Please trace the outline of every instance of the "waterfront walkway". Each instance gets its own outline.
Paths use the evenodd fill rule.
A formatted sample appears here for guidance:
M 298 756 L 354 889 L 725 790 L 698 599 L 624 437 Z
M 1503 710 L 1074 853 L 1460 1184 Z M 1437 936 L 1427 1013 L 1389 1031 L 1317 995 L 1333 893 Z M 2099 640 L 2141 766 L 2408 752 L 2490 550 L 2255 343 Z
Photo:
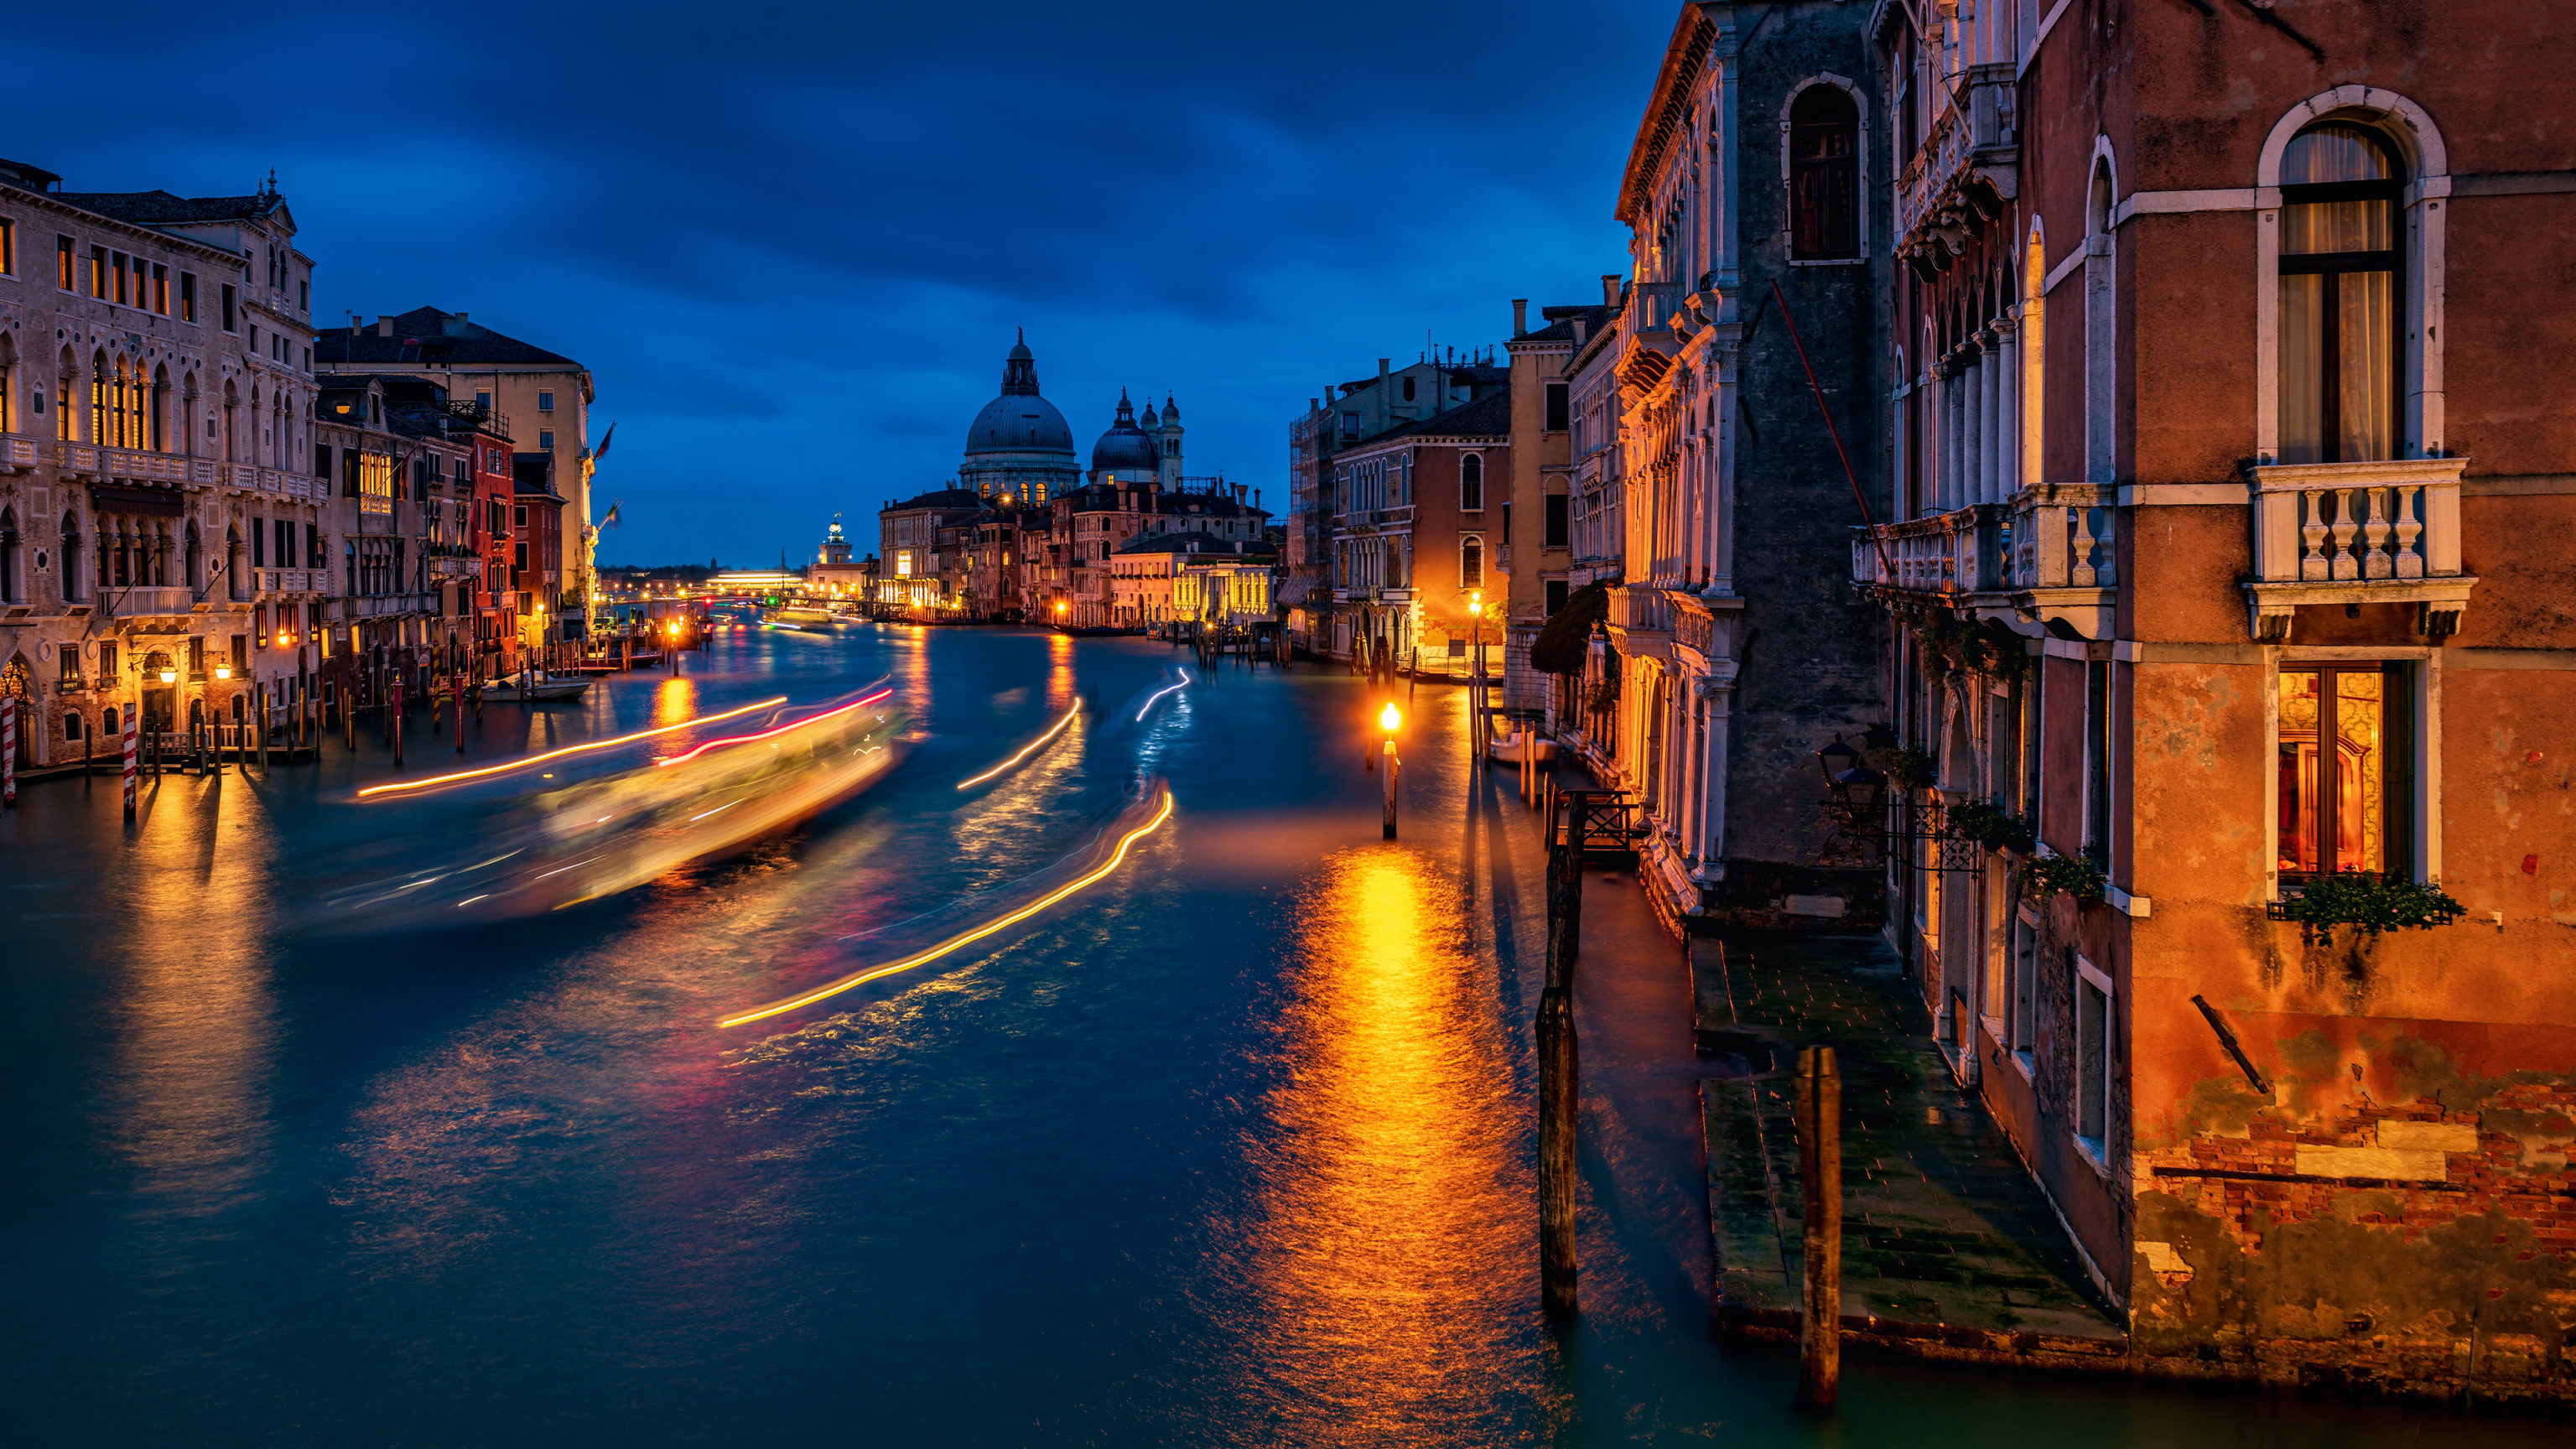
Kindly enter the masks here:
M 1790 1077 L 1798 1046 L 1834 1045 L 1841 1073 L 1845 1215 L 1843 1297 L 1845 1330 L 1862 1343 L 1928 1356 L 2105 1363 L 2126 1354 L 2126 1334 L 2105 1310 L 2050 1207 L 1978 1101 L 1957 1086 L 1893 952 L 1876 936 L 1743 931 L 1694 939 L 1691 950 L 1699 1050 L 1718 1071 L 1701 1082 L 1720 1326 L 1751 1338 L 1794 1335 L 1800 1293 L 1802 1212 Z

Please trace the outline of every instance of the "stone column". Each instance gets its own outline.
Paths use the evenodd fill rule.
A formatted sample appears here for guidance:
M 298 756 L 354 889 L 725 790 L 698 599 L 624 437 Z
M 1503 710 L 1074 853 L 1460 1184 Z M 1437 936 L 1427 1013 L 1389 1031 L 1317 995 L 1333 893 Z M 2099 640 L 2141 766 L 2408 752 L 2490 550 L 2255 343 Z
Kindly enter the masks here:
M 1982 365 L 1982 353 L 1973 339 L 1965 349 L 1966 360 L 1962 390 L 1962 467 L 1957 505 L 1962 507 L 1985 501 L 1983 477 L 1986 464 L 1986 381 L 1990 370 Z
M 1977 335 L 1982 350 L 1980 371 L 1985 377 L 1981 431 L 1984 442 L 1980 474 L 1981 502 L 1999 502 L 2009 493 L 2004 478 L 2010 451 L 2002 432 L 2005 399 L 2012 389 L 2012 380 L 2004 356 L 1999 336 L 1991 324 Z
M 1726 767 L 1731 698 L 1738 665 L 1733 659 L 1712 659 L 1709 673 L 1693 681 L 1693 690 L 1705 713 L 1697 763 L 1701 784 L 1695 802 L 1697 809 L 1690 851 L 1698 860 L 1697 874 L 1704 883 L 1723 876 L 1722 854 L 1726 816 Z
M 1994 409 L 1994 478 L 1996 503 L 2008 503 L 2022 488 L 2022 339 L 2009 314 L 1994 319 L 1994 331 L 2002 348 L 2002 385 Z

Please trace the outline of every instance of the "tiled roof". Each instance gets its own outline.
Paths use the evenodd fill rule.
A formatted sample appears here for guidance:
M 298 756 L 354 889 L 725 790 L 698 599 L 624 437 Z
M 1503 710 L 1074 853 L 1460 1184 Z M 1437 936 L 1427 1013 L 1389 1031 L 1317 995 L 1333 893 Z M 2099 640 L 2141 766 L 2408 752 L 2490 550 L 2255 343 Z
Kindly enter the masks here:
M 163 190 L 131 193 L 87 193 L 53 192 L 49 196 L 69 205 L 126 222 L 140 224 L 167 224 L 260 218 L 283 203 L 275 194 L 219 197 L 183 198 Z
M 1394 427 L 1367 440 L 1365 446 L 1413 435 L 1452 435 L 1509 437 L 1511 396 L 1508 391 L 1497 391 L 1430 417 Z
M 1263 542 L 1221 538 L 1199 531 L 1141 535 L 1124 543 L 1115 551 L 1120 554 L 1174 553 L 1252 561 L 1268 559 L 1273 555 Z
M 918 509 L 981 509 L 988 503 L 984 496 L 971 489 L 949 488 L 925 493 L 912 498 L 888 504 L 881 509 L 880 513 Z
M 393 317 L 390 336 L 379 336 L 373 324 L 320 330 L 316 343 L 316 362 L 336 365 L 375 364 L 388 366 L 550 364 L 578 370 L 578 362 L 426 305 Z
M 1585 321 L 1587 338 L 1598 333 L 1612 315 L 1609 308 L 1597 304 L 1592 306 L 1548 307 L 1542 309 L 1543 315 L 1551 320 L 1550 325 L 1525 334 L 1515 341 L 1561 340 L 1574 341 L 1573 323 L 1577 318 Z

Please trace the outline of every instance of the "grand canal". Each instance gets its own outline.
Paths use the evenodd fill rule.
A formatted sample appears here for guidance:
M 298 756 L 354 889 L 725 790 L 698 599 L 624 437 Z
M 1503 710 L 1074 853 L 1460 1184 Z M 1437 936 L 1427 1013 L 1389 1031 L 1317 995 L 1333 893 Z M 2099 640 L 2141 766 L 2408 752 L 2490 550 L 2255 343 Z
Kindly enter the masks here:
M 1173 690 L 1187 655 L 1142 641 L 866 626 L 830 635 L 729 631 L 674 675 L 612 678 L 576 707 L 488 709 L 465 763 L 606 737 L 778 695 L 820 700 L 890 674 L 914 738 L 891 773 L 790 835 L 583 906 L 453 927 L 348 907 L 347 884 L 392 860 L 456 857 L 529 781 L 387 804 L 354 793 L 396 775 L 376 744 L 259 779 L 166 777 L 128 828 L 110 781 L 36 783 L 1 823 L 0 1093 L 9 1157 L 0 1192 L 0 1433 L 13 1443 L 683 1443 L 796 1439 L 895 1444 L 1573 1444 L 2350 1445 L 2520 1442 L 2521 1429 L 2338 1407 L 1854 1364 L 1836 1426 L 1789 1413 L 1790 1363 L 1712 1345 L 1688 1155 L 1614 1129 L 1592 1135 L 1583 1323 L 1560 1337 L 1537 1321 L 1528 1022 L 1541 928 L 1537 893 L 1492 883 L 1535 848 L 1528 818 L 1466 771 L 1459 695 L 1428 686 L 1408 701 L 1403 842 L 1379 842 L 1369 696 L 1341 672 L 1220 669 Z M 1078 846 L 1142 780 L 1168 781 L 1175 813 L 1095 887 L 961 952 L 800 1011 L 729 1030 L 718 1019 L 870 964 L 922 913 L 993 900 Z M 1078 722 L 992 781 L 959 789 L 1081 703 Z M 455 767 L 450 739 L 414 728 L 408 777 Z

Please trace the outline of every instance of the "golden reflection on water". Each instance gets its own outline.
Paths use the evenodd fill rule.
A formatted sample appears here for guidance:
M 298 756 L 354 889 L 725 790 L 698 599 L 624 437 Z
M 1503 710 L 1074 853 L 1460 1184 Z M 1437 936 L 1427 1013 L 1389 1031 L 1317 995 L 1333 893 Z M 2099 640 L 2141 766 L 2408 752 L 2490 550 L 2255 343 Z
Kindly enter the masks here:
M 697 680 L 687 677 L 676 677 L 663 680 L 654 691 L 650 723 L 656 726 L 669 725 L 693 718 L 697 713 Z
M 1260 1167 L 1262 1205 L 1246 1248 L 1251 1286 L 1265 1307 L 1251 1347 L 1275 1396 L 1263 1435 L 1285 1442 L 1413 1442 L 1476 1438 L 1518 1381 L 1513 1337 L 1532 1304 L 1533 1194 L 1518 1146 L 1508 1047 L 1493 1024 L 1490 980 L 1467 943 L 1458 895 L 1428 862 L 1392 847 L 1337 854 L 1300 903 L 1303 959 L 1293 968 L 1284 1030 L 1289 1071 L 1268 1106 L 1279 1138 Z
M 1047 682 L 1047 705 L 1049 713 L 1059 715 L 1072 706 L 1076 695 L 1077 684 L 1074 666 L 1074 651 L 1072 638 L 1059 632 L 1046 635 L 1048 642 L 1049 668 Z
M 113 1139 L 136 1174 L 136 1195 L 157 1210 L 209 1217 L 225 1209 L 263 1171 L 272 1146 L 270 1086 L 277 1029 L 267 948 L 274 845 L 267 807 L 252 783 L 239 777 L 198 779 L 176 774 L 146 780 L 131 852 L 114 872 L 102 926 L 129 944 L 109 1015 L 116 1056 L 107 1092 Z

